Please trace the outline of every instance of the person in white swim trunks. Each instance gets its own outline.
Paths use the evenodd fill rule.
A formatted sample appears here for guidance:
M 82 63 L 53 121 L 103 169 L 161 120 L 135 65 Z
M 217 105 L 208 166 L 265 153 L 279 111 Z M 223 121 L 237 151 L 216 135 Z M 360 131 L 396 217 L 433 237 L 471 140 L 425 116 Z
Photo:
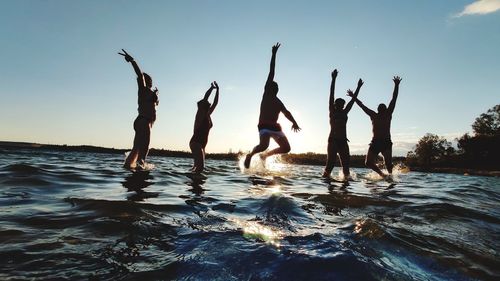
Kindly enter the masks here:
M 269 146 L 270 138 L 273 138 L 279 146 L 278 148 L 259 154 L 262 160 L 272 155 L 287 153 L 291 150 L 290 145 L 286 136 L 282 131 L 280 124 L 277 121 L 280 113 L 284 114 L 286 118 L 292 122 L 292 130 L 296 132 L 301 130 L 297 123 L 290 112 L 286 108 L 277 95 L 279 89 L 277 84 L 274 80 L 276 54 L 281 44 L 278 43 L 272 47 L 272 56 L 270 66 L 270 71 L 267 79 L 261 104 L 258 128 L 259 130 L 260 142 L 246 157 L 244 163 L 245 168 L 249 168 L 252 156 L 258 153 L 265 151 Z

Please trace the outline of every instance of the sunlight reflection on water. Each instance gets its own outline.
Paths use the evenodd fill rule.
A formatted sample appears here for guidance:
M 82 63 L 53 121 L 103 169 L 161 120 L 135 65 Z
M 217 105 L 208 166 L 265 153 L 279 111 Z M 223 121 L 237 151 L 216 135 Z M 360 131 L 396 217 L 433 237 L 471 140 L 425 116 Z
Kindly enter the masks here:
M 280 240 L 285 235 L 281 230 L 274 227 L 262 225 L 261 223 L 254 221 L 245 221 L 235 218 L 229 220 L 236 224 L 238 228 L 242 229 L 244 238 L 251 239 L 263 241 L 276 247 L 280 247 Z
M 285 164 L 279 157 L 270 157 L 263 166 L 257 154 L 249 170 L 241 169 L 243 161 L 222 161 L 207 159 L 205 172 L 199 176 L 188 172 L 193 159 L 154 157 L 147 159 L 156 166 L 152 171 L 132 172 L 122 168 L 123 155 L 25 150 L 6 153 L 0 160 L 0 221 L 0 255 L 4 261 L 0 276 L 5 279 L 59 279 L 63 276 L 68 279 L 130 280 L 137 279 L 254 280 L 425 280 L 429 279 L 458 280 L 498 279 L 499 257 L 496 251 L 500 246 L 497 238 L 500 213 L 498 204 L 500 180 L 495 178 L 409 172 L 403 168 L 394 168 L 395 180 L 391 183 L 370 176 L 370 170 L 357 168 L 351 170 L 352 181 L 340 182 L 338 177 L 320 178 L 324 167 Z

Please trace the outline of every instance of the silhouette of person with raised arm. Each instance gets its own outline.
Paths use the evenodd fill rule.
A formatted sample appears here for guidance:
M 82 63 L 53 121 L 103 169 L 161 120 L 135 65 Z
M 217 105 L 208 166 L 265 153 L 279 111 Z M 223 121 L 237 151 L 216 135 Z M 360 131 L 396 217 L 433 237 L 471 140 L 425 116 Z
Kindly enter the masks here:
M 118 53 L 124 57 L 126 61 L 131 63 L 137 76 L 138 90 L 138 115 L 134 122 L 134 126 L 135 136 L 132 150 L 126 159 L 124 165 L 125 168 L 135 168 L 144 169 L 146 159 L 149 149 L 151 129 L 156 119 L 156 107 L 159 102 L 159 93 L 157 87 L 152 91 L 152 78 L 147 73 L 143 73 L 135 61 L 133 57 L 129 55 L 126 51 L 122 49 L 123 53 Z
M 252 156 L 255 154 L 265 151 L 269 146 L 270 138 L 273 138 L 279 147 L 270 151 L 259 154 L 262 160 L 275 154 L 289 153 L 290 149 L 290 145 L 286 136 L 282 131 L 280 124 L 277 121 L 280 113 L 284 114 L 286 118 L 292 122 L 292 129 L 296 132 L 300 131 L 301 129 L 291 114 L 277 96 L 279 88 L 277 83 L 274 81 L 276 54 L 281 44 L 278 43 L 272 47 L 272 56 L 270 64 L 270 71 L 265 86 L 260 108 L 260 112 L 258 128 L 260 137 L 260 142 L 246 157 L 244 163 L 245 168 L 249 168 Z
M 377 112 L 375 112 L 364 105 L 354 94 L 350 93 L 347 95 L 351 96 L 367 115 L 371 118 L 373 137 L 369 147 L 365 162 L 366 166 L 378 173 L 381 177 L 386 178 L 391 174 L 393 169 L 392 158 L 392 144 L 390 132 L 390 128 L 392 117 L 399 91 L 399 85 L 402 79 L 398 76 L 393 76 L 394 88 L 393 95 L 388 108 L 383 103 L 378 105 Z M 387 170 L 389 175 L 385 175 L 376 165 L 376 158 L 380 152 L 382 153 Z
M 350 159 L 349 147 L 346 132 L 346 126 L 348 118 L 348 114 L 352 107 L 362 85 L 363 85 L 363 81 L 359 79 L 356 90 L 353 94 L 351 90 L 347 91 L 354 96 L 344 108 L 345 100 L 341 98 L 335 99 L 335 84 L 338 73 L 336 68 L 331 75 L 332 79 L 331 83 L 329 101 L 329 119 L 331 128 L 328 140 L 327 155 L 327 160 L 323 175 L 323 177 L 329 177 L 334 167 L 335 159 L 338 153 L 343 170 L 344 179 L 348 180 L 350 173 L 349 169 Z
M 191 149 L 194 160 L 193 166 L 191 170 L 196 173 L 202 172 L 204 168 L 205 156 L 205 148 L 207 144 L 208 140 L 209 132 L 213 125 L 211 119 L 211 115 L 215 109 L 218 103 L 219 97 L 219 88 L 218 83 L 214 81 L 211 86 L 206 92 L 202 100 L 198 101 L 197 106 L 198 108 L 195 119 L 193 134 L 189 144 Z M 208 100 L 210 95 L 213 89 L 216 89 L 215 97 L 212 106 Z

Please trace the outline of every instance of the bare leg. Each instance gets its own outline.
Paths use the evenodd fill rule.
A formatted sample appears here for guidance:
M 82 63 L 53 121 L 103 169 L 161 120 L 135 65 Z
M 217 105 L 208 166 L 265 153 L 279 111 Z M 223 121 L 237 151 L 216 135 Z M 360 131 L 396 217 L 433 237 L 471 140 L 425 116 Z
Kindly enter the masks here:
M 271 136 L 267 135 L 263 134 L 265 135 L 260 135 L 260 143 L 256 146 L 253 149 L 251 153 L 247 154 L 244 163 L 245 168 L 249 169 L 251 159 L 254 154 L 261 152 L 267 149 L 269 145 L 270 137 Z
M 124 164 L 124 168 L 128 168 L 129 169 L 136 165 L 135 164 L 137 160 L 138 156 L 138 149 L 134 147 L 127 157 Z
M 138 160 L 142 162 L 143 163 L 145 163 L 147 155 L 149 151 L 150 138 L 151 134 L 151 123 L 146 121 L 144 118 L 143 121 L 144 123 L 141 124 L 142 130 L 142 137 L 140 147 Z
M 339 150 L 339 156 L 340 160 L 343 170 L 344 179 L 347 180 L 349 179 L 350 173 L 350 156 L 349 147 L 347 146 Z
M 322 176 L 325 177 L 329 177 L 334 167 L 335 159 L 335 158 L 337 155 L 336 147 L 335 146 L 332 142 L 328 142 L 327 153 L 327 161 L 325 167 L 324 172 Z
M 204 168 L 204 161 L 205 159 L 204 150 L 201 144 L 194 142 L 190 142 L 190 146 L 192 153 L 194 161 L 193 168 L 193 172 L 198 173 L 202 172 Z
M 139 155 L 141 140 L 141 133 L 140 118 L 136 118 L 136 119 L 133 124 L 135 133 L 134 138 L 132 151 L 129 154 L 125 161 L 124 166 L 126 168 L 132 168 L 137 165 L 136 164 Z
M 279 146 L 279 147 L 267 152 L 263 153 L 261 157 L 262 159 L 266 159 L 268 157 L 273 155 L 278 154 L 288 153 L 291 149 L 290 145 L 286 136 L 282 136 L 284 137 L 274 138 L 274 139 Z
M 382 152 L 382 153 L 387 170 L 389 174 L 392 174 L 393 167 L 392 158 L 392 147 L 391 147 L 386 150 Z
M 366 166 L 370 168 L 376 172 L 382 177 L 385 178 L 386 175 L 382 173 L 382 172 L 377 166 L 375 162 L 377 155 L 370 149 L 369 149 L 367 154 L 365 162 Z

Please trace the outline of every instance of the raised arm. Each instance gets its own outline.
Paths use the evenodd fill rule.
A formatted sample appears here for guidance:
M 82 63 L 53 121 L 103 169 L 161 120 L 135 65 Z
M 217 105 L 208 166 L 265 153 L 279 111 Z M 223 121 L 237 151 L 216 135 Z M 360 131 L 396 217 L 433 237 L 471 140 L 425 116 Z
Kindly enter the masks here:
M 275 66 L 276 56 L 278 50 L 281 45 L 278 41 L 272 48 L 272 55 L 270 65 L 270 71 L 267 79 L 266 84 L 271 82 L 274 81 L 275 70 Z
M 364 82 L 363 83 L 362 79 L 359 79 L 358 82 L 357 87 L 354 93 L 353 92 L 353 97 L 346 106 L 344 110 L 347 114 L 351 109 L 359 93 L 360 89 Z M 347 93 L 352 94 L 352 91 L 350 90 L 347 91 L 349 92 Z
M 212 84 L 213 86 L 216 90 L 215 97 L 212 106 L 210 107 L 209 114 L 211 114 L 215 109 L 218 103 L 219 97 L 219 87 L 216 81 L 215 80 Z
M 372 118 L 376 116 L 376 113 L 372 110 L 365 106 L 352 92 L 353 91 L 349 91 L 347 95 L 353 98 L 358 105 L 359 106 L 361 107 L 364 112 Z
M 399 85 L 402 79 L 398 76 L 394 76 L 393 78 L 394 84 L 394 89 L 392 98 L 388 108 L 389 112 L 392 114 L 395 108 L 396 101 L 398 96 L 399 89 Z
M 117 53 L 120 55 L 124 56 L 124 57 L 126 61 L 131 63 L 135 72 L 137 76 L 142 82 L 142 86 L 145 86 L 145 84 L 142 72 L 138 65 L 135 61 L 133 57 L 128 54 L 124 49 L 122 49 L 123 53 Z
M 334 108 L 334 103 L 335 99 L 334 95 L 335 89 L 336 78 L 338 74 L 338 70 L 336 68 L 331 74 L 331 79 L 332 77 L 330 89 L 329 103 L 329 107 L 330 111 Z
M 213 83 L 212 82 L 210 87 L 206 92 L 204 96 L 203 100 L 208 101 L 209 97 L 210 96 L 212 91 L 215 87 Z

